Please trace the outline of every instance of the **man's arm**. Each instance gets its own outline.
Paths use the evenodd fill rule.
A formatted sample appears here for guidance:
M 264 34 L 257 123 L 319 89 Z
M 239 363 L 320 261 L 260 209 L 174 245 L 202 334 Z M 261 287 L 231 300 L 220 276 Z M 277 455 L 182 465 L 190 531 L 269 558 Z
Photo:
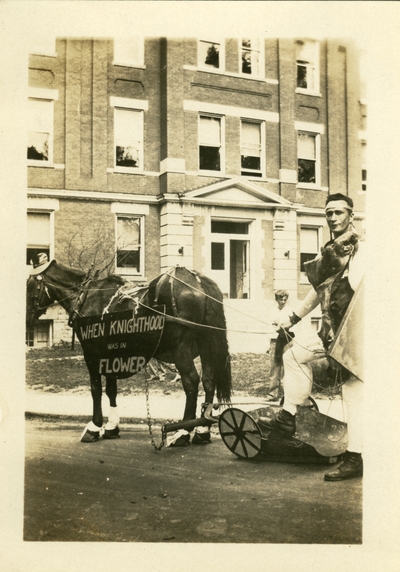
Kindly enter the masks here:
M 301 303 L 299 307 L 295 311 L 295 315 L 301 319 L 310 313 L 313 309 L 317 307 L 319 303 L 317 292 L 312 288 L 311 288 L 305 299 Z M 289 321 L 281 324 L 281 328 L 288 329 L 295 325 L 295 322 Z

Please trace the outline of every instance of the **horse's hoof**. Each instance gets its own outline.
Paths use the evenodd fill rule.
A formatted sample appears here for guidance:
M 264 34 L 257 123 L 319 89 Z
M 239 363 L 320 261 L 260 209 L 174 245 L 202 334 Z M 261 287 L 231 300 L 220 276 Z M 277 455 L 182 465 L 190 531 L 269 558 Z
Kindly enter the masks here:
M 195 433 L 192 439 L 191 443 L 197 445 L 202 445 L 211 443 L 211 436 L 210 432 L 201 433 L 195 432 Z
M 105 429 L 103 436 L 103 439 L 114 439 L 119 437 L 119 433 L 120 431 L 118 426 L 113 429 Z
M 88 429 L 86 429 L 81 438 L 81 442 L 88 443 L 98 441 L 100 436 L 100 431 L 91 431 Z
M 186 434 L 188 435 L 181 435 L 177 440 L 170 444 L 170 447 L 184 447 L 189 445 L 190 443 L 190 434 Z

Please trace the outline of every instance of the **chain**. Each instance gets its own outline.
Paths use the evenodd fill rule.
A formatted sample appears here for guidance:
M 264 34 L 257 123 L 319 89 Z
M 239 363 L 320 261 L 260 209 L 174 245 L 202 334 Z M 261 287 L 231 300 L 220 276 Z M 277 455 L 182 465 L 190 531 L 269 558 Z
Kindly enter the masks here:
M 148 377 L 146 373 L 145 372 L 146 386 L 145 392 L 146 396 L 147 419 L 147 422 L 151 439 L 151 443 L 156 451 L 160 451 L 164 446 L 165 442 L 165 435 L 163 431 L 162 433 L 162 439 L 159 445 L 155 444 L 152 428 L 152 423 L 150 411 L 149 394 L 149 390 Z

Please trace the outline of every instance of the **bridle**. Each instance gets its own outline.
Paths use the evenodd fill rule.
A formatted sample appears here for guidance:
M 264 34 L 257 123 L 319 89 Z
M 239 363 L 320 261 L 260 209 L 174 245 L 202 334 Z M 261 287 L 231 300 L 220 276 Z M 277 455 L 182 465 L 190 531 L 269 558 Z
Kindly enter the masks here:
M 45 312 L 50 305 L 54 302 L 44 281 L 42 275 L 35 276 L 30 278 L 35 281 L 31 291 L 29 295 L 33 302 L 33 306 L 29 313 L 30 313 L 32 317 L 32 321 L 38 318 L 41 314 Z
M 69 312 L 68 326 L 72 327 L 76 319 L 81 316 L 81 309 L 85 302 L 89 287 L 92 283 L 96 281 L 98 275 L 98 271 L 93 272 L 93 264 L 82 280 L 82 282 L 73 287 L 66 289 L 71 290 L 71 294 L 66 296 L 65 299 L 73 298 L 72 306 Z M 50 294 L 42 274 L 30 277 L 34 280 L 33 290 L 30 294 L 30 297 L 33 301 L 33 307 L 30 311 L 32 322 L 47 310 L 47 308 L 56 300 Z M 58 299 L 58 303 L 63 300 Z

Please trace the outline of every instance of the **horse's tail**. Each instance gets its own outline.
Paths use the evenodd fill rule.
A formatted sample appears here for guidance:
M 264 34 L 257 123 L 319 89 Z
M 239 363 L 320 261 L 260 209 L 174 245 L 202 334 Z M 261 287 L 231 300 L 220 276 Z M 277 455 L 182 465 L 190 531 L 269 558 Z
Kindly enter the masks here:
M 200 335 L 208 337 L 213 367 L 215 384 L 218 401 L 222 401 L 229 402 L 231 397 L 232 382 L 231 373 L 231 366 L 228 342 L 226 328 L 226 320 L 223 305 L 223 297 L 220 290 L 214 281 L 202 275 L 201 278 L 201 284 L 207 296 L 206 301 L 203 325 L 209 325 L 210 329 Z

